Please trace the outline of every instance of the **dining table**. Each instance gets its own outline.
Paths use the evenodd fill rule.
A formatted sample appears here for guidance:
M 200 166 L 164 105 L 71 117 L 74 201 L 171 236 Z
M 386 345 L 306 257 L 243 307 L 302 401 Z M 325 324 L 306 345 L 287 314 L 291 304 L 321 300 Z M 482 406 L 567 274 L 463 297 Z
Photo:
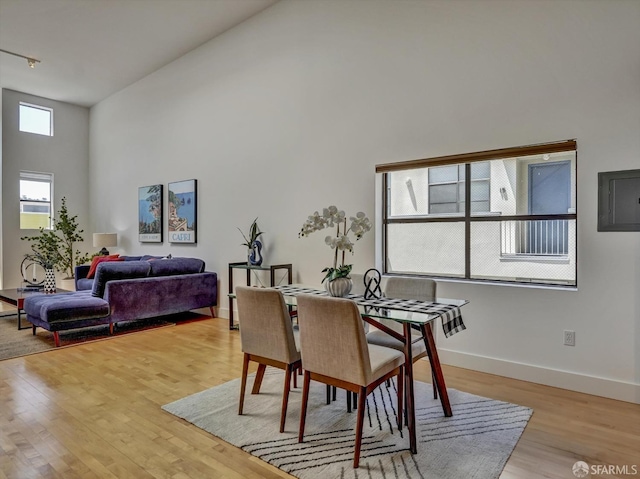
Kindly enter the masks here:
M 469 302 L 463 299 L 455 299 L 437 298 L 433 301 L 416 300 L 348 294 L 345 298 L 353 300 L 358 306 L 363 320 L 372 326 L 390 335 L 403 343 L 403 350 L 405 357 L 405 372 L 406 420 L 409 431 L 410 451 L 417 454 L 416 415 L 412 350 L 412 344 L 419 341 L 424 341 L 434 381 L 445 416 L 450 418 L 453 414 L 447 391 L 446 385 L 434 338 L 433 326 L 439 319 L 445 336 L 449 337 L 465 329 L 460 309 Z M 301 294 L 328 295 L 325 290 L 317 287 L 296 284 L 275 286 L 283 293 L 286 303 L 291 309 L 296 307 L 296 296 Z M 391 320 L 402 325 L 402 334 L 383 324 L 380 320 Z

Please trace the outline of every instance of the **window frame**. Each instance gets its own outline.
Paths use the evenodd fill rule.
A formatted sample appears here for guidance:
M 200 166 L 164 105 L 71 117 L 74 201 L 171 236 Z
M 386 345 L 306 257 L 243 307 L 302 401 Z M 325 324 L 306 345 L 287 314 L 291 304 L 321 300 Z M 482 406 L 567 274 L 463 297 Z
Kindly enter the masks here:
M 50 213 L 48 227 L 44 230 L 53 230 L 54 218 L 54 211 L 53 207 L 54 203 L 54 173 L 38 172 L 22 170 L 19 173 L 19 181 L 27 181 L 47 183 L 49 186 L 49 201 L 37 200 L 23 200 L 21 194 L 21 189 L 19 186 L 19 212 L 20 216 L 19 225 L 19 229 L 24 231 L 37 230 L 40 228 L 23 228 L 22 225 L 21 216 L 23 212 L 23 204 L 27 203 L 35 203 L 48 204 Z
M 419 276 L 456 281 L 479 283 L 508 284 L 526 286 L 568 289 L 576 289 L 578 284 L 577 267 L 577 229 L 576 231 L 574 284 L 565 284 L 531 280 L 521 281 L 506 279 L 488 279 L 471 277 L 471 224 L 479 222 L 495 222 L 539 220 L 573 220 L 577 223 L 577 206 L 573 213 L 544 215 L 536 214 L 501 215 L 497 216 L 489 212 L 475 213 L 471 211 L 471 201 L 465 201 L 465 211 L 462 213 L 431 214 L 412 217 L 403 217 L 389 218 L 390 206 L 390 189 L 388 173 L 414 169 L 457 164 L 464 164 L 465 172 L 465 198 L 471 198 L 471 164 L 478 162 L 573 151 L 577 155 L 577 143 L 575 139 L 557 142 L 500 149 L 392 163 L 376 165 L 376 174 L 381 174 L 381 186 L 382 204 L 380 217 L 382 225 L 379 231 L 381 235 L 380 250 L 381 257 L 377 263 L 385 275 Z M 406 272 L 401 273 L 389 271 L 388 256 L 388 227 L 393 224 L 426 223 L 448 223 L 450 222 L 464 222 L 464 276 L 423 274 Z M 575 181 L 576 195 L 577 200 L 577 181 Z

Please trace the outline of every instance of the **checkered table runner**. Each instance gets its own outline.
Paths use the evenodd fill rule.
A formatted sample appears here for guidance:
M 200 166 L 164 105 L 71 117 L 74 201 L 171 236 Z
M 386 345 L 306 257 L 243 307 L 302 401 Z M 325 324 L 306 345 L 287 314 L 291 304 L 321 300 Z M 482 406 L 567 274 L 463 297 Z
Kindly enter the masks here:
M 466 327 L 463 322 L 461 312 L 459 307 L 447 304 L 414 300 L 396 299 L 383 297 L 376 299 L 366 299 L 361 295 L 350 294 L 345 297 L 351 299 L 359 305 L 377 308 L 385 308 L 433 315 L 441 317 L 444 334 L 448 337 L 456 333 L 466 329 Z M 323 296 L 327 296 L 326 291 L 313 288 L 302 287 L 293 285 L 281 285 L 274 287 L 285 295 L 294 297 L 300 294 L 313 294 Z

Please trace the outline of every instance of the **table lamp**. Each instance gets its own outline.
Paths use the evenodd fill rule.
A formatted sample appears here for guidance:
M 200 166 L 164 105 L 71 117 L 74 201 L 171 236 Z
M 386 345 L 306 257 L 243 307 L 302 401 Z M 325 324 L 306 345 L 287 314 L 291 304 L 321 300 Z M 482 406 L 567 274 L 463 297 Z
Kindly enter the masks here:
M 109 255 L 108 247 L 117 246 L 117 233 L 93 233 L 93 246 L 98 248 L 102 248 L 99 253 L 101 255 Z

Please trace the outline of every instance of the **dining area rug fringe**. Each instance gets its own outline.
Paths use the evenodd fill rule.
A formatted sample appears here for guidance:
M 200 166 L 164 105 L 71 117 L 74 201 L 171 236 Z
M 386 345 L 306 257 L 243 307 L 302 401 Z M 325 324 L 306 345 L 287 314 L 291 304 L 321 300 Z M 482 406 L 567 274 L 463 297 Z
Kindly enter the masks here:
M 457 479 L 461 478 L 498 479 L 533 412 L 530 408 L 474 395 L 453 389 L 448 389 L 453 412 L 453 417 L 444 417 L 440 401 L 433 398 L 431 384 L 415 381 L 418 454 L 410 454 L 408 431 L 406 427 L 399 431 L 394 419 L 397 410 L 395 382 L 383 384 L 367 398 L 360 468 L 353 470 L 356 412 L 347 412 L 346 392 L 339 389 L 337 399 L 327 406 L 325 385 L 315 382 L 311 383 L 304 442 L 297 443 L 303 380 L 298 381 L 299 387 L 291 389 L 285 433 L 278 433 L 281 407 L 283 372 L 267 367 L 260 394 L 250 395 L 254 375 L 249 377 L 243 415 L 237 415 L 240 381 L 236 379 L 162 406 L 165 410 L 300 479 L 365 478 Z

